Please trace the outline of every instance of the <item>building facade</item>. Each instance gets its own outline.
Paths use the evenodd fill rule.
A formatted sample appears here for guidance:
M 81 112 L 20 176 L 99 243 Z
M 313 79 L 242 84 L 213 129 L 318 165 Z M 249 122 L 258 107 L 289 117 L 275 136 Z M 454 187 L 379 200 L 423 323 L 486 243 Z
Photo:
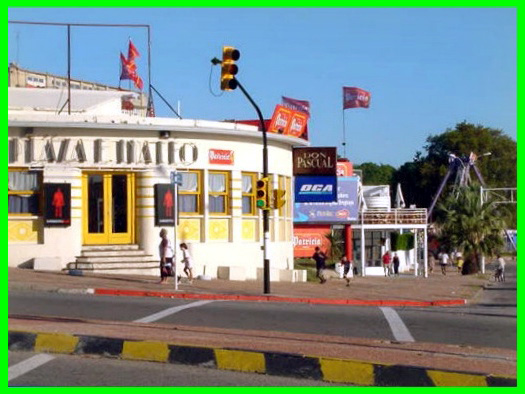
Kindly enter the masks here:
M 102 272 L 158 274 L 158 249 L 160 228 L 166 228 L 173 243 L 187 242 L 195 262 L 194 274 L 233 279 L 254 279 L 262 277 L 262 215 L 255 205 L 255 183 L 262 173 L 262 134 L 253 126 L 223 122 L 133 116 L 120 111 L 118 93 L 113 93 L 97 104 L 82 106 L 82 91 L 74 97 L 77 107 L 84 108 L 68 116 L 20 104 L 29 89 L 10 89 L 8 115 L 8 232 L 9 266 L 31 266 L 44 269 L 89 269 Z M 270 231 L 269 254 L 272 280 L 302 280 L 305 273 L 293 270 L 292 165 L 292 146 L 309 144 L 302 139 L 270 133 L 268 139 L 270 179 L 273 187 L 286 190 L 287 202 L 282 208 L 270 211 Z M 166 194 L 175 193 L 171 178 L 176 171 L 180 176 L 177 198 L 169 199 Z M 56 91 L 47 89 L 45 102 L 54 102 Z

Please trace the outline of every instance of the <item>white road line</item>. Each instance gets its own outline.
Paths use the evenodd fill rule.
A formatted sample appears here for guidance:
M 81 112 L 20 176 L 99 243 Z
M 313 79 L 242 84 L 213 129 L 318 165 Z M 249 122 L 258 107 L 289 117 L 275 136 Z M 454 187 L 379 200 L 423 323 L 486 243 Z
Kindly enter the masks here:
M 408 342 L 416 342 L 412 336 L 400 317 L 394 309 L 389 307 L 380 307 L 380 308 L 389 324 L 394 336 L 397 341 Z
M 32 357 L 8 368 L 8 382 L 32 370 L 37 368 L 54 359 L 56 357 L 46 354 L 39 354 Z
M 186 309 L 201 306 L 215 301 L 213 300 L 202 300 L 185 305 L 169 308 L 165 310 L 143 318 L 133 321 L 140 323 L 150 323 L 161 319 L 172 314 L 179 312 Z

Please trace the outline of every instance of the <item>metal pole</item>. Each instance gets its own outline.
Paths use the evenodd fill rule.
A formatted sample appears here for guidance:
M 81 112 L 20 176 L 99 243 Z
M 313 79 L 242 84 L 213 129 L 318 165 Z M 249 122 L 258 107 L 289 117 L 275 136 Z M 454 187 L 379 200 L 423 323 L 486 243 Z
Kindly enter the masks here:
M 174 187 L 175 195 L 175 214 L 174 237 L 174 246 L 173 251 L 174 249 L 173 261 L 174 283 L 174 287 L 175 291 L 178 291 L 178 287 L 177 264 L 177 236 L 178 214 L 178 183 L 175 183 Z
M 270 282 L 269 278 L 270 274 L 270 262 L 268 256 L 269 225 L 269 210 L 264 209 L 263 212 L 263 258 L 264 294 L 270 294 Z M 268 177 L 268 160 L 267 137 L 267 132 L 262 114 L 259 108 L 245 89 L 240 82 L 236 79 L 238 86 L 256 110 L 259 118 L 260 124 L 263 134 L 263 177 Z
M 67 46 L 68 68 L 68 115 L 71 115 L 71 47 L 71 39 L 70 35 L 71 31 L 71 25 L 67 24 Z

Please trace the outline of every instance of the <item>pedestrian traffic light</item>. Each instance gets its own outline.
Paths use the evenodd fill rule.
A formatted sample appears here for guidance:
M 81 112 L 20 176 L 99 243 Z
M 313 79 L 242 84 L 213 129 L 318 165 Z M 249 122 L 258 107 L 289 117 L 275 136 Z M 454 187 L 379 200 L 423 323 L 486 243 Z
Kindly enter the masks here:
M 286 202 L 285 196 L 286 192 L 285 190 L 280 189 L 277 189 L 273 190 L 273 195 L 272 208 L 274 209 L 278 209 L 282 207 Z
M 270 209 L 269 198 L 269 180 L 267 177 L 257 180 L 256 185 L 256 204 L 257 208 L 261 209 L 266 210 Z
M 222 57 L 221 80 L 221 90 L 234 90 L 238 85 L 235 76 L 238 71 L 238 67 L 234 62 L 240 58 L 240 52 L 233 47 L 229 46 L 223 46 Z

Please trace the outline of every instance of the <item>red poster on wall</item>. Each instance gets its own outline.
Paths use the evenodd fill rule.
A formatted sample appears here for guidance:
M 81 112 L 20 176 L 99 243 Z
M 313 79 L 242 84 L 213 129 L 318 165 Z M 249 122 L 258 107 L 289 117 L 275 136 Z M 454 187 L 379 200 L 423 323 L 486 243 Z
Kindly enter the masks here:
M 294 235 L 293 239 L 294 247 L 294 257 L 304 257 L 309 258 L 313 255 L 317 246 L 321 248 L 321 250 L 329 254 L 331 248 L 331 244 L 326 235 L 330 233 L 330 224 L 325 226 L 294 227 Z

